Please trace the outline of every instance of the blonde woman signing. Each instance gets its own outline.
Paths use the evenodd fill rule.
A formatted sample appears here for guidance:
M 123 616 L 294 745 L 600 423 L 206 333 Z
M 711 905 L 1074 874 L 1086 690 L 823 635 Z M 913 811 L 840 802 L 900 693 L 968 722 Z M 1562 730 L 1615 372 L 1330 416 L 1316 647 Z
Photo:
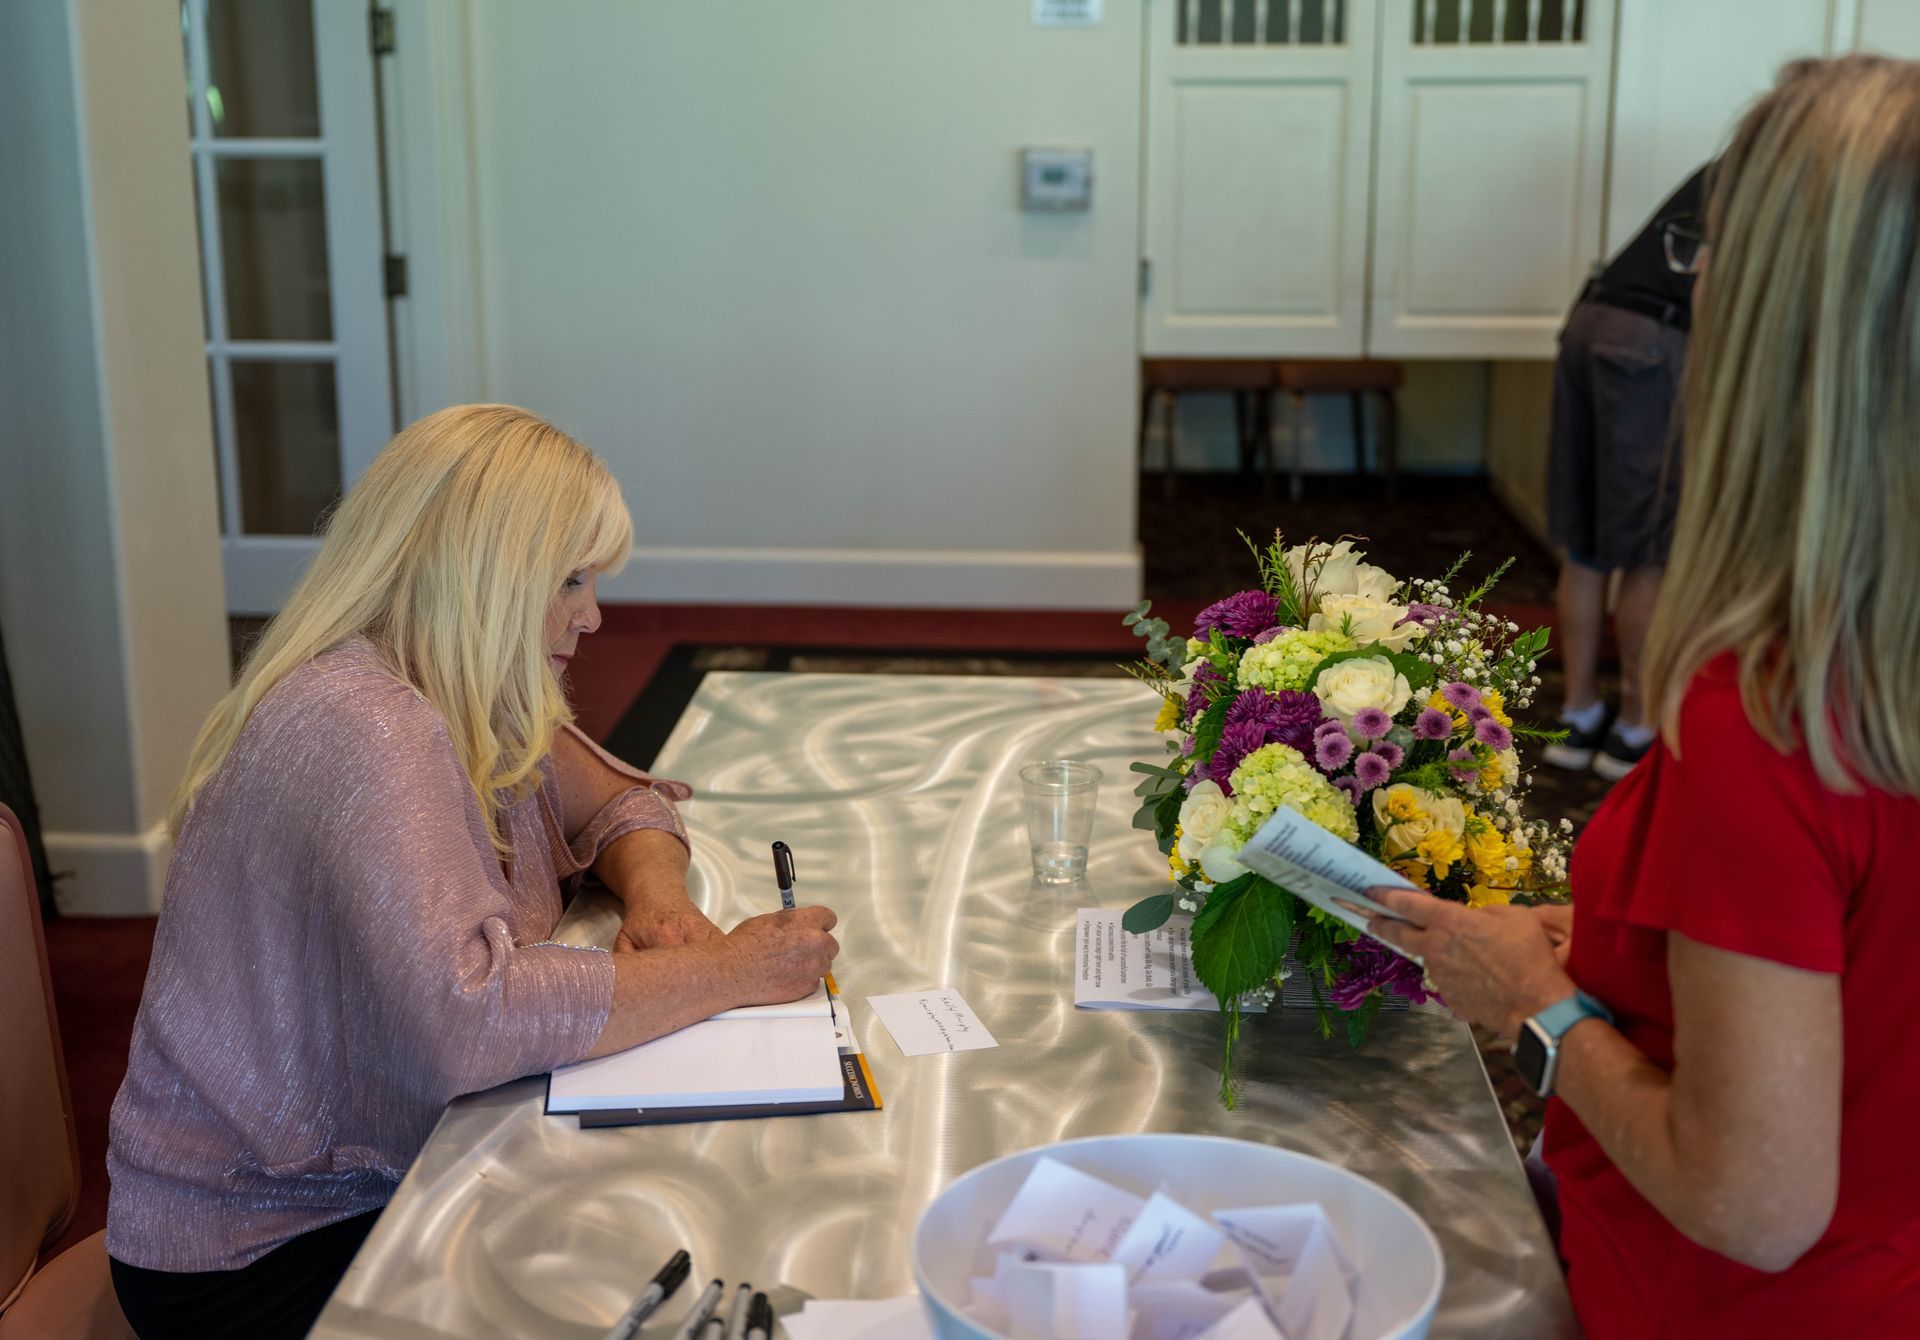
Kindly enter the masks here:
M 581 635 L 599 626 L 594 581 L 627 553 L 631 525 L 615 481 L 587 449 L 529 413 L 502 405 L 442 410 L 396 436 L 340 505 L 311 569 L 201 733 L 175 804 L 176 847 L 126 1077 L 111 1114 L 108 1244 L 118 1298 L 141 1336 L 303 1335 L 451 1097 L 635 1045 L 734 1005 L 792 1000 L 811 989 L 837 952 L 827 908 L 755 917 L 723 935 L 686 897 L 687 840 L 673 803 L 690 793 L 619 764 L 573 729 L 558 677 Z M 547 943 L 567 888 L 590 869 L 626 902 L 619 946 L 610 954 Z
M 1920 1102 L 1920 1035 L 1911 1021 L 1920 914 L 1913 850 L 1920 827 L 1920 230 L 1920 63 L 1853 57 L 1794 66 L 1739 125 L 1712 189 L 1684 398 L 1686 473 L 1671 565 L 1650 634 L 1645 675 L 1663 741 L 1609 796 L 1575 851 L 1572 920 L 1515 909 L 1470 910 L 1415 894 L 1381 892 L 1408 923 L 1377 920 L 1374 933 L 1418 953 L 1454 1011 L 1520 1038 L 1515 1061 L 1551 1094 L 1544 1150 L 1559 1183 L 1569 1289 L 1588 1336 L 1920 1336 L 1920 1177 L 1912 1130 Z

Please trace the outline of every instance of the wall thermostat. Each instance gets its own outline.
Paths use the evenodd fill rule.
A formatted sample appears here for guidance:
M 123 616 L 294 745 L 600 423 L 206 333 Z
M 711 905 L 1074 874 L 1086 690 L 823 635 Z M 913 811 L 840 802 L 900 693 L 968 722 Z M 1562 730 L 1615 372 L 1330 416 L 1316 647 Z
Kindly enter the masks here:
M 1021 202 L 1024 211 L 1077 211 L 1090 209 L 1092 182 L 1092 151 L 1088 149 L 1029 148 L 1022 151 Z

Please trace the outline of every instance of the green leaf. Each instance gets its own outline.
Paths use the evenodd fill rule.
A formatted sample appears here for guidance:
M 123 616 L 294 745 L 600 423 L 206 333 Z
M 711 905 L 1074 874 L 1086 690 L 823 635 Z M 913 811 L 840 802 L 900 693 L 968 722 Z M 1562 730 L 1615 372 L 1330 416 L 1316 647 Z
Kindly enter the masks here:
M 1136 811 L 1131 822 L 1132 828 L 1144 831 L 1156 831 L 1157 813 L 1162 797 L 1149 797 Z
M 1217 748 L 1224 729 L 1225 718 L 1231 701 L 1231 694 L 1211 704 L 1194 725 L 1195 744 L 1193 755 L 1198 760 L 1209 759 Z
M 1291 925 L 1291 897 L 1263 879 L 1248 883 L 1211 922 L 1204 937 L 1195 933 L 1192 944 L 1193 966 L 1197 976 L 1214 992 L 1224 1010 L 1241 995 L 1260 986 L 1280 967 Z M 1209 898 L 1209 910 L 1221 891 L 1217 889 Z
M 1191 929 L 1191 935 L 1196 940 L 1204 936 L 1227 908 L 1244 893 L 1251 884 L 1260 877 L 1249 871 L 1231 881 L 1217 886 L 1208 896 Z
M 1169 919 L 1175 907 L 1175 894 L 1165 893 L 1146 898 L 1135 904 L 1123 914 L 1122 923 L 1123 929 L 1132 934 L 1145 934 L 1157 929 Z
M 1154 811 L 1154 831 L 1159 848 L 1163 854 L 1170 853 L 1174 842 L 1174 830 L 1178 823 L 1179 814 L 1184 798 L 1184 790 L 1177 787 L 1160 798 Z
M 1367 996 L 1358 1008 L 1346 1014 L 1345 1023 L 1350 1046 L 1357 1051 L 1367 1038 L 1373 1019 L 1381 1008 L 1383 996 L 1380 990 L 1376 989 Z

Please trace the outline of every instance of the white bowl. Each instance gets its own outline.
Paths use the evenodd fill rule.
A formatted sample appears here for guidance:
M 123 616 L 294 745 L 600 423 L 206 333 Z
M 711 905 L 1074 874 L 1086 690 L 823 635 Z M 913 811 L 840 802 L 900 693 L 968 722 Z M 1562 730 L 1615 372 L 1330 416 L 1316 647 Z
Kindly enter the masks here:
M 1359 1274 L 1356 1310 L 1347 1340 L 1424 1340 L 1437 1305 L 1445 1272 L 1439 1247 L 1428 1227 L 1402 1200 L 1366 1179 L 1317 1158 L 1267 1145 L 1219 1137 L 1176 1134 L 1135 1134 L 1071 1140 L 1006 1156 L 968 1171 L 938 1195 L 919 1219 L 912 1245 L 913 1270 L 935 1335 L 944 1340 L 1010 1340 L 964 1316 L 971 1274 L 990 1273 L 991 1254 L 983 1252 L 986 1237 L 1039 1159 L 1046 1156 L 1144 1197 L 1165 1186 L 1173 1197 L 1203 1216 L 1220 1209 L 1315 1201 L 1325 1208 Z

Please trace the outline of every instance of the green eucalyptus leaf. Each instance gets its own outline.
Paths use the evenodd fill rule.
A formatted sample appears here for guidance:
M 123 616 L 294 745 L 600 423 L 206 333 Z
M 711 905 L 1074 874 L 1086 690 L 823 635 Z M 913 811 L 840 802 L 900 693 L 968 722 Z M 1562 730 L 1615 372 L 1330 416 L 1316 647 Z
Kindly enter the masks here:
M 1160 851 L 1164 854 L 1171 852 L 1174 841 L 1174 830 L 1178 823 L 1179 813 L 1185 798 L 1185 791 L 1177 786 L 1158 800 L 1154 812 L 1154 830 Z
M 1148 897 L 1133 905 L 1123 914 L 1122 923 L 1123 929 L 1132 934 L 1146 934 L 1162 926 L 1171 916 L 1175 906 L 1175 895 L 1171 892 Z

